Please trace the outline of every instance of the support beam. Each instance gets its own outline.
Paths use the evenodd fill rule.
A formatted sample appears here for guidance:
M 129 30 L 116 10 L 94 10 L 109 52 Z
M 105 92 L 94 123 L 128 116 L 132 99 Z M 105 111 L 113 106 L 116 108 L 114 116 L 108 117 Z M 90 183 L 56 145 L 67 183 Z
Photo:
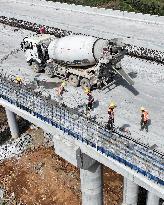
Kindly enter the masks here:
M 87 169 L 89 170 L 80 169 L 81 188 L 82 196 L 82 205 L 102 205 L 103 203 L 103 191 L 102 174 L 102 166 L 100 163 L 96 162 L 94 162 L 96 163 Z
M 12 136 L 13 139 L 14 137 L 14 139 L 19 137 L 19 132 L 18 125 L 16 119 L 16 114 L 7 109 L 6 108 L 6 113 L 8 121 L 9 127 L 10 127 L 10 131 Z
M 96 160 L 95 160 L 89 156 L 82 152 L 80 148 L 79 147 L 76 151 L 76 157 L 77 163 L 77 167 L 81 169 L 87 170 L 93 165 L 96 163 Z
M 160 198 L 152 193 L 150 192 L 148 192 L 147 199 L 147 203 L 145 204 L 150 205 L 159 205 L 159 200 Z
M 139 186 L 133 182 L 129 180 L 124 177 L 124 183 L 123 198 L 123 204 L 121 205 L 137 205 L 138 198 L 138 194 Z

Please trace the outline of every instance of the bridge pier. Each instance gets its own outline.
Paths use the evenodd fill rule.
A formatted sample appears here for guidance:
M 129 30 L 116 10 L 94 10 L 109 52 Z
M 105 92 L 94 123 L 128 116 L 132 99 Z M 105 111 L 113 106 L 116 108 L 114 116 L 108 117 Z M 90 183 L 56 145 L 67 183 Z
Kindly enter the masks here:
M 103 205 L 103 190 L 102 173 L 102 166 L 100 163 L 96 162 L 93 165 L 86 170 L 84 169 L 80 169 L 81 188 L 82 196 L 82 205 Z
M 159 205 L 159 202 L 160 198 L 152 193 L 150 192 L 148 192 L 147 197 L 147 201 L 146 205 Z
M 19 136 L 19 130 L 18 125 L 16 119 L 16 114 L 12 112 L 6 108 L 5 107 L 6 113 L 6 117 L 7 115 L 8 122 L 10 129 L 11 134 L 13 139 L 20 137 Z
M 133 182 L 124 177 L 124 184 L 123 197 L 123 201 L 122 205 L 137 205 L 138 198 L 138 194 L 139 186 Z

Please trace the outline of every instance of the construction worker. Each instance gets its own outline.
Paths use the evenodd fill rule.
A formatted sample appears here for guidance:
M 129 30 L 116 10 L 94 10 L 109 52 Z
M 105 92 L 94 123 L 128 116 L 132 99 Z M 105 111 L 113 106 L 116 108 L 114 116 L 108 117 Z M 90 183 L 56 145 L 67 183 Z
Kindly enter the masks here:
M 141 129 L 139 130 L 144 130 L 145 129 L 147 133 L 148 131 L 148 125 L 149 117 L 148 112 L 144 109 L 146 108 L 142 107 L 140 108 L 141 112 L 141 123 L 140 121 Z
M 41 34 L 45 34 L 46 31 L 44 26 L 41 26 L 39 29 L 39 33 Z
M 57 94 L 58 96 L 62 96 L 62 95 L 64 91 L 65 85 L 66 87 L 66 82 L 64 81 L 62 81 L 61 85 L 60 85 L 58 89 L 57 87 Z
M 88 98 L 87 110 L 90 111 L 93 109 L 94 98 L 93 97 L 91 93 L 91 90 L 89 88 L 85 88 L 85 91 L 83 91 L 87 94 Z
M 114 120 L 114 110 L 116 106 L 117 105 L 113 102 L 111 102 L 108 109 L 108 126 L 107 124 L 108 129 L 112 130 L 111 129 L 113 128 Z
M 20 85 L 21 83 L 22 85 L 22 80 L 18 75 L 15 80 L 16 83 Z

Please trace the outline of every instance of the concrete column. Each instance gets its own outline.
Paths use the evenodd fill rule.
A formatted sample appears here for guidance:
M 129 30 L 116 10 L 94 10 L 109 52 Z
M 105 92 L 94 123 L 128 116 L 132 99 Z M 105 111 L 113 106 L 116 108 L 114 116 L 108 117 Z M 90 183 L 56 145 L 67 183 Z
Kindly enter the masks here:
M 103 191 L 102 174 L 102 165 L 97 162 L 96 163 L 91 166 L 91 167 L 86 170 L 82 169 L 80 169 L 81 189 L 82 195 L 82 205 L 102 205 L 103 203 Z
M 139 186 L 133 182 L 132 182 L 124 177 L 124 183 L 123 198 L 123 204 L 121 205 L 137 205 L 138 198 L 138 194 Z
M 18 138 L 19 136 L 19 132 L 18 125 L 16 120 L 16 116 L 15 113 L 11 112 L 10 110 L 6 109 L 6 113 L 8 121 L 8 122 L 10 129 L 10 133 L 11 131 L 12 138 Z
M 150 192 L 148 192 L 147 197 L 147 203 L 145 204 L 150 205 L 159 205 L 159 200 L 160 198 L 152 193 Z

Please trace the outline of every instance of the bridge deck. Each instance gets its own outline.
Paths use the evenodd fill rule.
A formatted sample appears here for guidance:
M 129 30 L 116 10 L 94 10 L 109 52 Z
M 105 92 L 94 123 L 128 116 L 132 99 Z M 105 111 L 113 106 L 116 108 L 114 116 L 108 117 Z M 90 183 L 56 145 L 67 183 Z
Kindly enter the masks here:
M 110 136 L 109 132 L 109 141 L 115 138 L 117 142 L 112 144 L 107 144 L 104 140 L 101 142 L 102 138 L 99 136 L 89 135 L 88 130 L 92 129 L 91 127 L 87 129 L 83 127 L 83 129 L 78 129 L 85 123 L 73 123 L 76 121 L 71 119 L 71 114 L 68 122 L 64 117 L 61 112 L 57 112 L 58 108 L 56 105 L 53 109 L 54 113 L 53 118 L 54 121 L 50 120 L 42 115 L 38 113 L 41 112 L 45 113 L 45 109 L 39 109 L 39 106 L 32 106 L 32 110 L 37 111 L 34 113 L 27 109 L 29 106 L 26 101 L 23 106 L 19 103 L 23 100 L 18 98 L 17 104 L 17 108 L 14 104 L 16 102 L 10 99 L 14 98 L 14 93 L 12 89 L 5 89 L 5 94 L 11 96 L 9 98 L 1 93 L 2 97 L 0 100 L 0 104 L 1 104 L 7 108 L 40 127 L 45 131 L 52 134 L 54 139 L 55 147 L 57 146 L 57 151 L 60 156 L 64 155 L 68 161 L 75 165 L 76 165 L 75 153 L 79 146 L 81 150 L 89 156 L 129 179 L 148 190 L 163 198 L 163 179 L 162 164 L 160 163 L 161 159 L 156 154 L 157 159 L 151 156 L 151 152 L 146 152 L 144 155 L 144 149 L 138 145 L 134 145 L 134 150 L 138 146 L 137 152 L 135 153 L 130 142 L 130 147 L 123 143 L 119 142 L 122 139 L 115 136 Z M 10 88 L 9 84 L 4 83 L 4 85 L 1 84 L 1 88 Z M 65 153 L 65 149 L 66 144 L 69 148 L 69 152 Z M 27 95 L 29 95 L 30 102 L 32 95 L 25 91 Z M 67 129 L 66 126 L 67 122 L 71 125 Z M 120 148 L 116 145 L 122 146 L 123 149 L 117 149 Z M 23 88 L 22 91 L 17 93 L 24 93 Z M 60 120 L 57 119 L 60 115 Z M 102 129 L 99 126 L 99 131 Z M 88 135 L 85 135 L 86 130 Z M 96 128 L 95 134 L 98 130 Z M 72 126 L 72 122 L 74 125 L 76 126 Z M 146 156 L 143 158 L 140 156 Z M 153 166 L 153 164 L 156 160 L 156 162 Z M 14 90 L 17 88 L 15 86 Z M 26 98 L 24 96 L 24 101 Z M 77 129 L 77 124 L 79 128 Z M 158 177 L 160 177 L 160 182 Z M 5 98 L 6 100 L 1 99 Z
M 106 89 L 103 91 L 95 90 L 93 93 L 97 106 L 92 113 L 92 117 L 96 116 L 97 121 L 107 122 L 108 115 L 107 114 L 107 108 L 110 101 L 113 100 L 117 103 L 116 115 L 116 119 L 115 121 L 117 126 L 123 126 L 124 124 L 128 124 L 133 138 L 140 140 L 142 142 L 151 146 L 155 144 L 157 145 L 157 149 L 163 152 L 164 148 L 163 131 L 164 107 L 163 109 L 164 99 L 164 68 L 160 65 L 154 64 L 141 60 L 127 57 L 122 61 L 123 68 L 135 76 L 135 89 L 129 86 L 122 81 L 119 81 L 111 87 Z M 25 62 L 24 53 L 20 52 L 9 56 L 8 59 L 4 60 L 0 68 L 0 72 L 5 72 L 9 75 L 20 75 L 26 83 L 33 81 L 35 74 Z M 25 35 L 29 34 L 31 32 L 20 30 L 14 32 L 14 29 L 7 26 L 4 29 L 3 25 L 0 25 L 0 36 L 1 38 L 0 47 L 1 45 L 0 54 L 1 59 L 12 50 L 19 47 L 20 43 Z M 67 104 L 68 106 L 76 108 L 78 106 L 84 105 L 86 102 L 86 97 L 81 88 L 74 88 L 68 85 L 66 89 L 69 92 L 65 92 L 63 96 L 63 102 Z M 58 100 L 54 88 L 59 80 L 57 78 L 51 79 L 47 78 L 44 74 L 40 74 L 37 80 L 44 81 L 39 89 L 41 91 L 45 94 L 47 93 L 51 94 L 52 98 Z M 140 105 L 147 107 L 150 113 L 151 123 L 149 127 L 149 133 L 141 132 L 139 131 L 140 127 L 139 125 L 140 117 Z M 136 76 L 133 74 L 136 72 Z

